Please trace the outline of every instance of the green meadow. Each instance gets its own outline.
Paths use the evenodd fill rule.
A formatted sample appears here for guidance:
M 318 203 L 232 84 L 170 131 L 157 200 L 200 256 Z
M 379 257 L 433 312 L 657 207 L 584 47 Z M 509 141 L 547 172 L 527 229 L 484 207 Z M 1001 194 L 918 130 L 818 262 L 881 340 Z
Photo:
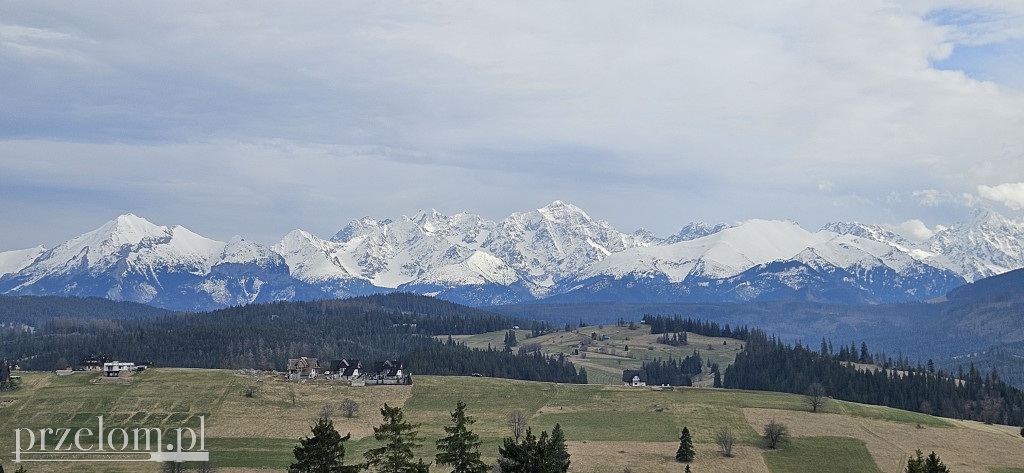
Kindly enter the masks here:
M 156 369 L 136 374 L 131 385 L 104 384 L 98 374 L 82 373 L 60 376 L 50 373 L 24 373 L 19 390 L 0 394 L 0 463 L 13 472 L 14 429 L 93 428 L 101 415 L 106 428 L 199 428 L 202 416 L 207 447 L 217 471 L 283 471 L 292 460 L 292 449 L 323 411 L 331 414 L 341 434 L 353 434 L 346 446 L 348 463 L 361 461 L 363 452 L 376 446 L 371 429 L 380 422 L 379 408 L 385 403 L 402 406 L 409 420 L 418 423 L 425 442 L 418 452 L 425 460 L 433 460 L 433 446 L 457 401 L 462 399 L 477 421 L 472 429 L 483 438 L 483 455 L 493 462 L 502 438 L 509 435 L 505 419 L 515 408 L 527 412 L 530 427 L 539 432 L 560 423 L 568 438 L 573 472 L 682 471 L 673 458 L 681 428 L 688 427 L 699 450 L 693 471 L 763 471 L 772 473 L 794 471 L 890 471 L 895 462 L 883 448 L 930 449 L 928 439 L 909 445 L 901 429 L 924 435 L 957 435 L 1024 451 L 1024 440 L 997 429 L 986 430 L 926 415 L 830 400 L 821 414 L 810 414 L 800 395 L 684 387 L 668 391 L 607 385 L 571 385 L 486 378 L 414 376 L 414 386 L 351 387 L 340 383 L 290 382 L 271 376 L 255 377 L 224 370 Z M 794 439 L 772 452 L 762 447 L 756 416 L 772 413 L 792 416 Z M 159 471 L 158 463 L 59 463 L 25 463 L 27 471 Z M 857 425 L 843 435 L 798 435 L 801 429 L 819 423 L 832 425 L 840 418 Z M 714 432 L 727 425 L 738 437 L 733 458 L 723 458 L 714 442 Z M 1021 465 L 1020 458 L 989 458 L 977 468 L 956 471 L 1012 472 Z M 338 407 L 348 397 L 360 405 L 358 416 L 345 418 Z M 967 454 L 954 449 L 939 453 L 947 463 Z M 899 437 L 878 447 L 878 435 Z M 256 395 L 245 396 L 250 387 Z

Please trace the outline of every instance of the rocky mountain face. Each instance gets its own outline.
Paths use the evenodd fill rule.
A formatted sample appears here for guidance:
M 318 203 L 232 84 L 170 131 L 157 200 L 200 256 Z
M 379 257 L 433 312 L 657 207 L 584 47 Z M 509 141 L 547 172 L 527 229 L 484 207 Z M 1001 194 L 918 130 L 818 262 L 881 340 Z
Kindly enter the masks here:
M 915 242 L 874 224 L 832 223 L 813 233 L 790 221 L 749 220 L 735 225 L 691 223 L 667 239 L 643 231 L 624 233 L 570 204 L 557 201 L 545 207 L 511 215 L 498 223 L 466 212 L 447 217 L 435 211 L 380 221 L 366 217 L 352 222 L 328 240 L 297 229 L 269 247 L 236 237 L 227 242 L 208 239 L 179 226 L 160 226 L 127 214 L 52 249 L 37 248 L 0 253 L 0 294 L 97 296 L 138 302 L 180 310 L 200 310 L 265 301 L 346 297 L 380 292 L 409 291 L 471 305 L 493 305 L 537 300 L 679 302 L 794 300 L 862 304 L 926 300 L 937 297 L 962 284 L 1024 266 L 1024 224 L 988 211 L 979 211 L 968 220 L 937 232 L 929 241 Z

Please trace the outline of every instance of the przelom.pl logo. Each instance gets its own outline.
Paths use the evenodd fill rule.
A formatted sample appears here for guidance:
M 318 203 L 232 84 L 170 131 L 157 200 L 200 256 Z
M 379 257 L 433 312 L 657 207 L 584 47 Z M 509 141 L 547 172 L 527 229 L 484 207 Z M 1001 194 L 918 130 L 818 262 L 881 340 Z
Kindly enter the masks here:
M 14 462 L 101 462 L 105 461 L 138 462 L 148 461 L 159 462 L 209 461 L 209 453 L 205 445 L 205 416 L 199 416 L 198 432 L 190 427 L 179 427 L 165 430 L 149 427 L 125 428 L 121 427 L 105 428 L 103 416 L 96 416 L 97 422 L 95 428 L 83 427 L 76 429 L 63 427 L 29 428 L 14 428 L 15 440 Z

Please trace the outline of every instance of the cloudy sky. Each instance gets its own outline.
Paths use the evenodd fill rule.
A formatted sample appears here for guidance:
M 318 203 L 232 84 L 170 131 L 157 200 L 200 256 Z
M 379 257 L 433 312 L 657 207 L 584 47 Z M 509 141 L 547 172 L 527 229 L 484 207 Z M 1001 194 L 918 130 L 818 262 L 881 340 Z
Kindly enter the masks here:
M 225 240 L 236 234 L 269 245 L 297 227 L 328 238 L 355 217 L 391 218 L 433 208 L 447 215 L 467 210 L 495 220 L 557 200 L 569 201 L 626 232 L 642 227 L 666 237 L 690 221 L 731 222 L 752 218 L 794 219 L 810 230 L 835 220 L 907 225 L 922 230 L 963 220 L 978 205 L 1016 216 L 1024 206 L 1024 2 L 997 0 L 812 0 L 616 2 L 505 2 L 449 1 L 421 2 L 2 2 L 0 15 L 0 251 L 57 244 L 129 211 L 162 225 L 180 224 L 208 237 Z

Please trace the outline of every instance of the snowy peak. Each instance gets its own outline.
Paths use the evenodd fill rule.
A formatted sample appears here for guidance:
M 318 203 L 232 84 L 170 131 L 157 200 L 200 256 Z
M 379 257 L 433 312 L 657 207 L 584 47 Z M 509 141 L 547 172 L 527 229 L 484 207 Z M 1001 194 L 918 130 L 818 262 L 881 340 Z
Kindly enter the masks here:
M 152 242 L 167 239 L 171 236 L 171 230 L 166 227 L 154 225 L 145 219 L 131 214 L 124 214 L 91 231 L 74 238 L 44 253 L 31 268 L 36 272 L 68 272 L 84 267 L 93 268 L 111 264 L 118 259 L 118 255 L 125 255 L 144 241 Z
M 327 240 L 322 239 L 302 230 L 294 230 L 286 235 L 281 241 L 271 247 L 274 252 L 283 257 L 290 270 L 291 276 L 302 281 L 312 283 L 320 283 L 335 280 L 343 280 L 355 278 L 352 272 L 342 264 L 337 254 L 341 244 Z
M 554 222 L 579 222 L 592 220 L 584 211 L 577 206 L 557 200 L 537 210 L 545 219 Z
M 390 222 L 390 221 L 379 222 L 369 217 L 364 217 L 360 219 L 354 220 L 331 238 L 332 241 L 341 242 L 345 242 L 357 237 L 365 235 L 373 231 Z
M 714 234 L 729 227 L 730 226 L 722 223 L 713 225 L 703 222 L 694 222 L 686 225 L 678 232 L 667 239 L 667 243 L 677 243 L 683 241 L 688 241 Z
M 264 267 L 281 264 L 285 264 L 284 259 L 270 248 L 256 243 L 245 240 L 240 236 L 236 236 L 230 240 L 224 246 L 216 261 L 217 264 L 254 264 Z
M 905 238 L 879 225 L 869 225 L 856 222 L 849 223 L 843 222 L 830 222 L 823 226 L 822 230 L 829 231 L 839 234 L 851 235 L 895 246 L 910 247 L 914 245 Z
M 734 225 L 691 223 L 664 239 L 642 230 L 627 234 L 567 202 L 555 201 L 543 207 L 510 215 L 498 222 L 465 212 L 447 216 L 434 209 L 386 220 L 366 217 L 352 221 L 328 241 L 303 230 L 293 230 L 270 248 L 237 236 L 226 242 L 206 238 L 182 226 L 160 226 L 132 214 L 123 215 L 49 250 L 39 248 L 0 253 L 0 293 L 99 296 L 192 310 L 263 301 L 339 297 L 407 289 L 470 304 L 514 303 L 555 297 L 559 300 L 625 300 L 659 302 L 772 300 L 788 298 L 855 303 L 874 303 L 925 300 L 942 294 L 965 281 L 1024 267 L 1024 224 L 985 209 L 962 223 L 938 230 L 928 242 L 905 238 L 884 226 L 836 222 L 811 232 L 792 221 L 751 219 Z
M 938 232 L 929 240 L 927 249 L 935 263 L 963 275 L 969 282 L 1020 268 L 1024 265 L 1024 222 L 1014 221 L 988 209 L 977 209 L 968 221 L 956 224 Z

